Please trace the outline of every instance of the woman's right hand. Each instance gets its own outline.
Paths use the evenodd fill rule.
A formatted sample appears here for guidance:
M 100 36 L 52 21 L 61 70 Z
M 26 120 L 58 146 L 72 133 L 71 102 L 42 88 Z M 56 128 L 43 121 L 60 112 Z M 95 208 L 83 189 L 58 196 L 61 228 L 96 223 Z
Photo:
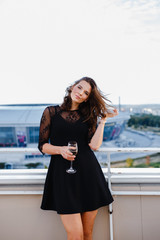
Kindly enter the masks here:
M 72 151 L 70 151 L 68 146 L 62 146 L 60 150 L 60 153 L 64 159 L 71 161 L 73 161 L 75 159 L 75 155 L 72 155 L 74 154 L 70 152 Z

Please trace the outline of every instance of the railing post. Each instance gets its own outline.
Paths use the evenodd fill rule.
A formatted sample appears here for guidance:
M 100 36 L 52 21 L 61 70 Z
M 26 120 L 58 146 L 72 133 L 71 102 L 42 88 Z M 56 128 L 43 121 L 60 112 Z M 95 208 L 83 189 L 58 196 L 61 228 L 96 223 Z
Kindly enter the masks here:
M 109 218 L 110 232 L 110 240 L 113 240 L 113 217 L 112 213 L 113 213 L 112 203 L 110 204 L 109 205 Z M 108 172 L 108 186 L 111 193 L 112 195 L 111 184 L 111 174 L 110 159 L 111 161 L 110 156 L 110 152 L 107 152 L 107 158 Z

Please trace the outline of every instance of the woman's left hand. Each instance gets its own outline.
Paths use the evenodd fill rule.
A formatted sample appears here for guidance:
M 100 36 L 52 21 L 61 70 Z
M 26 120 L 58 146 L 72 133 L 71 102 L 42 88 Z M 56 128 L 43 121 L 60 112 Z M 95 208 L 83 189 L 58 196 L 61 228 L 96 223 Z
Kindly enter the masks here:
M 114 117 L 118 115 L 118 110 L 117 109 L 114 109 L 110 111 L 109 109 L 106 113 L 106 118 L 104 119 Z
M 100 123 L 105 124 L 107 119 L 107 118 L 111 118 L 117 116 L 118 114 L 118 110 L 116 109 L 112 109 L 114 110 L 108 110 L 108 112 L 106 112 L 106 117 L 102 118 L 101 119 L 99 123 L 100 125 Z

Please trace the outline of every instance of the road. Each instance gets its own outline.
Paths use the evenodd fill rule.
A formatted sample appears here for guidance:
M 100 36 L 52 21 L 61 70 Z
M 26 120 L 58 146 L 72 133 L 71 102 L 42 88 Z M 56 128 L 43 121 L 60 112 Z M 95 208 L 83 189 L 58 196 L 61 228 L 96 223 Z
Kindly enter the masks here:
M 160 136 L 150 132 L 143 132 L 135 131 L 128 129 L 129 130 L 124 130 L 122 134 L 120 135 L 118 139 L 110 141 L 111 142 L 103 142 L 102 147 L 111 147 L 109 148 L 116 147 L 128 147 L 132 148 L 136 147 L 136 148 L 140 147 L 144 148 L 145 147 L 149 148 L 152 147 L 160 147 Z M 118 161 L 126 160 L 128 158 L 133 158 L 133 159 L 141 157 L 152 154 L 152 152 L 146 152 L 148 153 L 143 152 L 145 153 L 112 153 L 111 156 L 111 162 Z M 106 162 L 106 154 L 96 153 L 97 156 L 100 163 L 103 162 L 103 163 Z

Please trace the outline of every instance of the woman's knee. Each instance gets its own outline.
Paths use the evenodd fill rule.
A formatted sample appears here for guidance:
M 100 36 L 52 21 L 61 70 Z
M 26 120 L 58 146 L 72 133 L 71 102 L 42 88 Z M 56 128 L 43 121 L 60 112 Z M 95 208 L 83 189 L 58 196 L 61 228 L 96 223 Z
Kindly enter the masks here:
M 76 214 L 62 215 L 61 214 L 61 219 L 67 233 L 68 240 L 83 240 L 83 227 L 80 213 Z
M 88 229 L 89 230 L 85 230 L 83 234 L 84 238 L 84 240 L 91 239 L 92 235 L 92 230 Z
M 68 240 L 83 240 L 83 232 L 81 231 L 73 231 L 75 230 L 71 231 L 67 233 L 68 236 Z

